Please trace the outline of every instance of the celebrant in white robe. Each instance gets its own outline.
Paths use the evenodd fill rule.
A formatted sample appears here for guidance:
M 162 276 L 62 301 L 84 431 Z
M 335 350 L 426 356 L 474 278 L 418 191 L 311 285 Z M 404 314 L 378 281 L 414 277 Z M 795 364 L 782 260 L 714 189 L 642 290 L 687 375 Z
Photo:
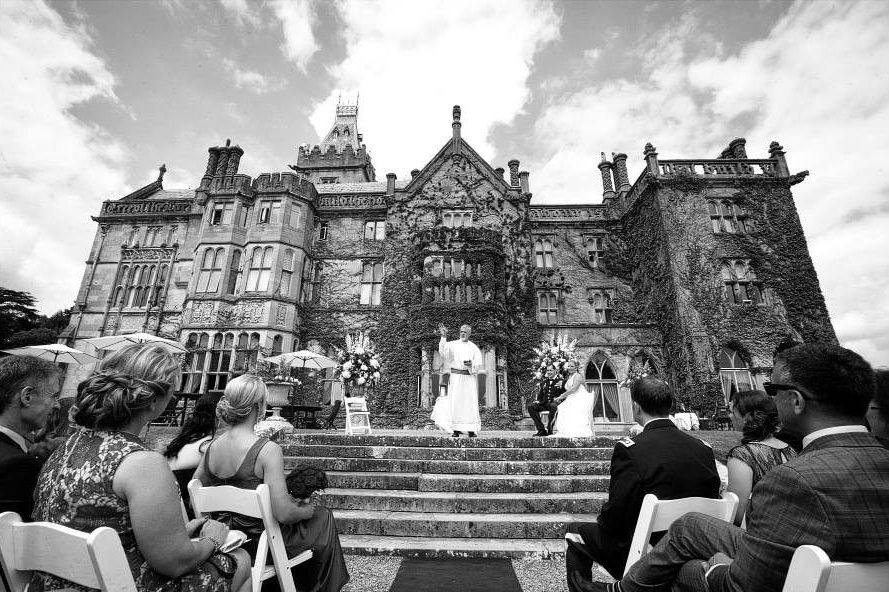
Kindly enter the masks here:
M 484 364 L 481 352 L 477 346 L 469 340 L 471 329 L 467 324 L 460 327 L 460 339 L 447 342 L 447 328 L 441 325 L 440 332 L 439 352 L 442 357 L 442 364 L 450 368 L 450 382 L 448 388 L 448 397 L 450 405 L 450 422 L 454 437 L 459 437 L 460 433 L 466 431 L 470 437 L 476 436 L 481 426 L 478 404 L 478 373 L 483 370 Z

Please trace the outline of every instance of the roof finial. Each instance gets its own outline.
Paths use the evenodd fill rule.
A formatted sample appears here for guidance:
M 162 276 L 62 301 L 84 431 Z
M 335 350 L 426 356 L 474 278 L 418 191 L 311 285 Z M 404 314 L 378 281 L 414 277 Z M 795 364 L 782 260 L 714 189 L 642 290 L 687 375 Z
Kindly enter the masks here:
M 453 110 L 453 121 L 456 122 L 460 122 L 461 116 L 461 107 L 458 105 L 454 105 Z
M 231 142 L 230 138 L 228 138 L 227 137 L 225 146 L 228 147 L 230 146 Z
M 161 182 L 162 183 L 164 175 L 167 169 L 166 168 L 165 163 L 161 163 L 163 164 L 159 167 L 159 174 L 157 180 L 157 182 Z

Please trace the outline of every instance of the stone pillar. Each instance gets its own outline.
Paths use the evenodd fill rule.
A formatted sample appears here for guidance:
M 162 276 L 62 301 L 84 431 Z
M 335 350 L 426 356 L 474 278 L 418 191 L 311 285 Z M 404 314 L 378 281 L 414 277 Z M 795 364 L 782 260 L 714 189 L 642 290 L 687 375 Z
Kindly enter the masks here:
M 523 194 L 529 193 L 529 171 L 523 171 L 519 173 L 519 178 L 521 190 Z
M 612 175 L 611 170 L 612 164 L 606 160 L 605 153 L 601 151 L 601 161 L 598 166 L 602 177 L 603 189 L 603 199 L 608 200 L 615 197 L 615 193 L 612 184 Z
M 645 145 L 643 154 L 647 164 L 647 168 L 649 173 L 656 176 L 659 175 L 659 168 L 656 149 L 650 142 Z
M 736 138 L 729 143 L 728 147 L 731 154 L 733 158 L 738 159 L 747 159 L 748 157 L 746 151 L 746 138 Z
M 386 176 L 387 182 L 386 195 L 390 196 L 394 194 L 395 188 L 396 173 L 387 173 Z
M 519 166 L 520 162 L 516 159 L 511 159 L 508 163 L 510 174 L 510 186 L 515 187 L 519 186 Z
M 431 409 L 434 399 L 432 392 L 432 383 L 431 376 L 433 356 L 432 352 L 426 348 L 421 348 L 421 372 L 420 401 L 423 409 Z
M 612 153 L 613 165 L 613 171 L 615 178 L 615 183 L 617 191 L 622 192 L 627 192 L 631 188 L 629 181 L 626 163 L 627 155 L 623 153 L 616 154 Z
M 769 147 L 770 158 L 776 161 L 776 167 L 777 169 L 776 174 L 780 177 L 789 177 L 789 169 L 785 157 L 785 153 L 783 147 L 776 141 L 772 141 Z

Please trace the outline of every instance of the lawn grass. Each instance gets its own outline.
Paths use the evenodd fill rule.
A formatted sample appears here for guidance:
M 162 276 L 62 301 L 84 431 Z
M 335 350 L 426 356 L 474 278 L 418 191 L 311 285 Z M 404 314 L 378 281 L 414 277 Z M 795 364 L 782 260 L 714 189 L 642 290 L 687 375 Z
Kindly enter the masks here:
M 706 442 L 712 446 L 716 459 L 725 464 L 728 452 L 734 447 L 740 444 L 741 438 L 741 433 L 733 430 L 728 430 L 724 431 L 718 430 L 708 430 L 704 431 L 692 431 L 688 433 Z

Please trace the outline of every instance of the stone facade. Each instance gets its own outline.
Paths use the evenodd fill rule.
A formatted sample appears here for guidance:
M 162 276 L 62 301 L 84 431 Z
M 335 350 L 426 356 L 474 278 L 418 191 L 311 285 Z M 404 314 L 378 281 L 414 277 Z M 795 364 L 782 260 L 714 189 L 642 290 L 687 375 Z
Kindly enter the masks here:
M 191 392 L 219 391 L 232 373 L 253 365 L 258 357 L 314 346 L 326 349 L 341 343 L 345 332 L 368 331 L 383 358 L 385 379 L 376 396 L 377 412 L 400 418 L 432 403 L 438 382 L 437 325 L 469 322 L 486 357 L 482 404 L 519 414 L 523 398 L 534 395 L 528 380 L 531 348 L 551 332 L 577 338 L 580 366 L 597 396 L 596 415 L 599 422 L 631 422 L 628 388 L 621 385 L 634 363 L 648 362 L 654 371 L 671 382 L 685 403 L 708 415 L 732 389 L 761 384 L 776 349 L 791 341 L 836 341 L 789 188 L 806 176 L 789 174 L 782 147 L 773 142 L 768 159 L 748 159 L 743 139 L 736 140 L 715 160 L 660 160 L 650 143 L 645 149 L 646 169 L 632 185 L 628 179 L 625 153 L 598 164 L 604 187 L 602 204 L 533 205 L 528 174 L 512 159 L 508 173 L 485 162 L 460 136 L 460 109 L 455 106 L 451 137 L 426 166 L 402 182 L 391 173 L 380 183 L 357 128 L 357 107 L 340 105 L 332 128 L 318 147 L 301 146 L 291 172 L 247 176 L 239 173 L 240 146 L 210 147 L 206 173 L 195 191 L 164 190 L 162 167 L 158 180 L 124 197 L 104 202 L 71 323 L 62 338 L 76 347 L 92 336 L 145 331 L 181 340 L 190 346 L 182 389 Z M 69 394 L 89 367 L 82 367 L 66 379 Z

